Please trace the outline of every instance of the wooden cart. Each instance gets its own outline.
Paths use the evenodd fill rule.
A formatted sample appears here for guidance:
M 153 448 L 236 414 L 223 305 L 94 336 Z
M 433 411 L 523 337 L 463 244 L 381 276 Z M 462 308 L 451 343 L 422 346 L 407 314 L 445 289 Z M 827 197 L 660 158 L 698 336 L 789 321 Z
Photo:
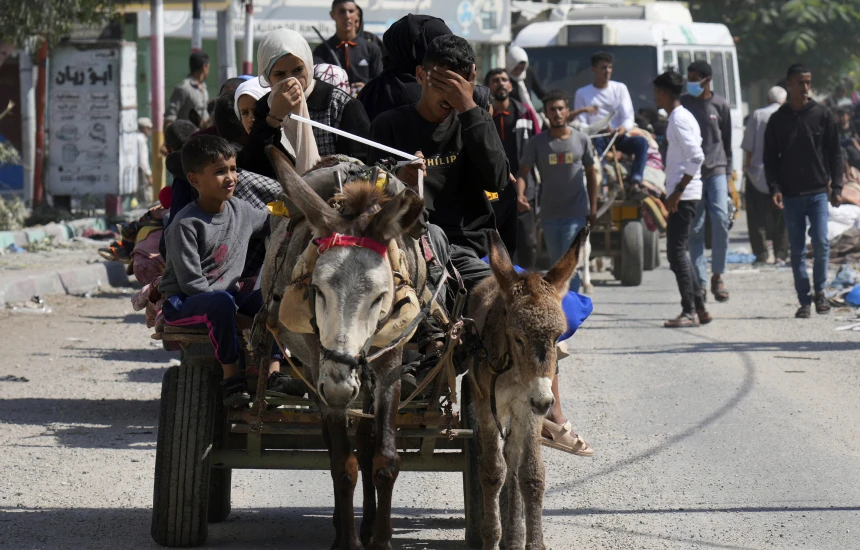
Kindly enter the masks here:
M 616 200 L 608 207 L 603 215 L 599 217 L 596 226 L 592 230 L 590 236 L 592 251 L 591 257 L 612 257 L 612 275 L 625 286 L 637 286 L 641 284 L 643 272 L 652 270 L 660 266 L 659 243 L 659 232 L 649 230 L 642 219 L 642 201 Z
M 319 412 L 313 400 L 293 397 L 267 397 L 242 410 L 224 408 L 219 387 L 223 372 L 205 331 L 167 326 L 163 333 L 154 334 L 152 338 L 182 344 L 181 365 L 168 368 L 163 379 L 156 455 L 154 496 L 151 535 L 158 544 L 170 547 L 199 546 L 207 540 L 207 524 L 225 520 L 231 512 L 231 471 L 240 469 L 329 470 L 330 462 L 322 434 Z M 460 397 L 460 413 L 446 413 L 424 401 L 412 401 L 400 411 L 398 422 L 398 445 L 403 471 L 463 472 L 466 543 L 471 548 L 481 548 L 482 499 L 478 473 L 478 448 L 474 432 L 476 417 L 468 383 L 464 381 Z M 249 389 L 258 388 L 257 376 L 248 379 Z M 349 436 L 354 437 L 354 420 L 350 419 Z

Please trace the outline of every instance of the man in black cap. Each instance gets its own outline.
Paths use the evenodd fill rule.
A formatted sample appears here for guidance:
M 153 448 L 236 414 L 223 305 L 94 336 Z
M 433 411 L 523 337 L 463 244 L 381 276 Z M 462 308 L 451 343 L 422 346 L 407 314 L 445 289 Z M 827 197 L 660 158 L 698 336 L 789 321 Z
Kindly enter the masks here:
M 189 76 L 178 83 L 175 87 L 166 108 L 164 118 L 165 124 L 170 124 L 177 120 L 191 120 L 198 124 L 208 119 L 207 105 L 209 100 L 208 92 L 205 81 L 208 76 L 210 67 L 209 55 L 200 51 L 195 51 L 189 57 Z M 195 112 L 196 116 L 190 113 Z
M 360 89 L 368 82 L 382 72 L 382 52 L 378 45 L 366 39 L 360 32 L 362 24 L 358 7 L 353 0 L 333 0 L 330 15 L 335 22 L 336 28 L 336 33 L 313 51 L 314 62 L 338 65 L 346 71 L 351 85 L 355 91 Z

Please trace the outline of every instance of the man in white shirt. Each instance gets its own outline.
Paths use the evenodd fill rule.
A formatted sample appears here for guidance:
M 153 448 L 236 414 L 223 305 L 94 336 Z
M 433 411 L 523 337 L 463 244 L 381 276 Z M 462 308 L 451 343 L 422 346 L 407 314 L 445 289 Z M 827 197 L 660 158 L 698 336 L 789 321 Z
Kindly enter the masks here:
M 756 263 L 765 263 L 768 259 L 767 240 L 773 240 L 773 250 L 777 265 L 785 266 L 788 256 L 788 238 L 782 210 L 775 206 L 771 200 L 763 163 L 764 139 L 767 124 L 772 114 L 776 112 L 787 99 L 787 91 L 779 86 L 773 86 L 767 94 L 769 106 L 758 109 L 751 114 L 746 125 L 742 148 L 745 152 L 745 172 L 746 178 L 745 191 L 748 229 L 751 248 L 756 257 Z
M 701 146 L 702 140 L 699 124 L 691 113 L 680 104 L 680 96 L 684 86 L 684 78 L 676 71 L 666 71 L 654 80 L 654 96 L 657 107 L 665 110 L 669 114 L 666 135 L 668 146 L 665 160 L 667 208 L 670 213 L 667 223 L 667 256 L 672 270 L 675 274 L 681 296 L 682 313 L 676 318 L 665 322 L 664 326 L 668 328 L 693 327 L 708 323 L 713 319 L 706 310 L 699 280 L 694 271 L 687 248 L 693 221 L 696 215 L 697 206 L 702 197 L 701 169 L 705 156 Z
M 622 83 L 611 80 L 614 58 L 613 54 L 606 52 L 598 52 L 591 57 L 591 69 L 594 76 L 593 84 L 577 89 L 574 102 L 574 110 L 580 112 L 576 118 L 583 126 L 590 126 L 614 112 L 614 116 L 609 121 L 609 128 L 617 134 L 614 144 L 618 151 L 633 156 L 634 160 L 629 178 L 629 190 L 639 190 L 642 181 L 648 154 L 648 141 L 644 138 L 627 134 L 634 126 L 634 110 L 628 88 Z M 608 147 L 611 137 L 601 137 L 593 141 L 598 153 L 602 153 Z M 590 107 L 597 109 L 586 109 Z

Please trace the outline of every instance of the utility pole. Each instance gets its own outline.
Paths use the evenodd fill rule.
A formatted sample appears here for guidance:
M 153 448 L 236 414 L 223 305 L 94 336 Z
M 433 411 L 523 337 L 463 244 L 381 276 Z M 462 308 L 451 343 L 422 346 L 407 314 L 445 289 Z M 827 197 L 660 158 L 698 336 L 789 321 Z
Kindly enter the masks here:
M 45 143 L 45 120 L 47 85 L 47 69 L 48 43 L 43 38 L 38 51 L 38 79 L 36 87 L 36 133 L 35 154 L 33 176 L 33 207 L 39 206 L 43 198 Z
M 242 73 L 248 75 L 253 74 L 254 41 L 254 29 L 253 0 L 246 0 L 245 7 L 245 11 L 246 15 L 245 20 L 244 47 L 244 52 L 242 69 Z
M 192 52 L 202 50 L 202 23 L 201 0 L 192 0 L 192 44 L 191 42 Z
M 19 59 L 20 92 L 22 124 L 22 149 L 21 154 L 24 173 L 23 200 L 27 205 L 32 204 L 33 200 L 34 186 L 35 144 L 36 125 L 35 102 L 35 76 L 33 68 L 32 51 L 29 41 L 20 53 Z
M 161 154 L 161 149 L 163 142 L 165 98 L 164 55 L 164 5 L 163 0 L 151 0 L 151 23 L 150 44 L 151 78 L 151 97 L 153 130 L 151 138 L 152 148 L 152 176 L 153 198 L 157 197 L 165 182 L 164 171 L 164 160 Z
M 219 71 L 219 81 L 223 83 L 230 78 L 236 77 L 236 65 L 235 38 L 233 26 L 233 2 L 225 10 L 217 12 L 217 19 Z

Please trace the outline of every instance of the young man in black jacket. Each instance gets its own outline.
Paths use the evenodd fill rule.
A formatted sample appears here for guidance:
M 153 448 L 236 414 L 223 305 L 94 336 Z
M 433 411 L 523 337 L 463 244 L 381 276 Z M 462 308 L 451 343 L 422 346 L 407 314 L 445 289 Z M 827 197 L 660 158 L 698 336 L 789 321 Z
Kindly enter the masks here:
M 830 307 L 824 294 L 829 258 L 829 245 L 827 232 L 828 212 L 828 182 L 830 186 L 829 202 L 835 207 L 842 205 L 843 164 L 837 127 L 830 111 L 809 97 L 812 79 L 811 69 L 795 63 L 787 71 L 788 102 L 771 116 L 765 133 L 764 165 L 768 185 L 774 204 L 785 211 L 785 222 L 789 238 L 790 254 L 795 286 L 800 306 L 796 313 L 796 318 L 809 318 L 813 299 L 810 295 L 810 283 L 805 261 L 806 251 L 805 241 L 807 229 L 806 218 L 810 221 L 810 233 L 814 254 L 813 272 L 814 300 L 817 314 L 829 313 Z
M 419 102 L 380 114 L 371 125 L 371 139 L 386 145 L 417 154 L 425 159 L 424 196 L 430 223 L 442 229 L 449 243 L 451 260 L 462 276 L 469 290 L 490 273 L 489 266 L 480 259 L 489 253 L 489 231 L 496 231 L 496 220 L 487 193 L 501 193 L 509 183 L 509 165 L 490 114 L 476 104 L 473 98 L 473 86 L 475 79 L 475 55 L 469 43 L 463 38 L 450 35 L 437 37 L 429 45 L 422 65 L 416 68 L 416 77 L 423 90 Z M 399 169 L 397 176 L 410 185 L 417 184 L 417 164 Z M 368 154 L 370 165 L 388 155 L 377 149 L 371 149 Z

